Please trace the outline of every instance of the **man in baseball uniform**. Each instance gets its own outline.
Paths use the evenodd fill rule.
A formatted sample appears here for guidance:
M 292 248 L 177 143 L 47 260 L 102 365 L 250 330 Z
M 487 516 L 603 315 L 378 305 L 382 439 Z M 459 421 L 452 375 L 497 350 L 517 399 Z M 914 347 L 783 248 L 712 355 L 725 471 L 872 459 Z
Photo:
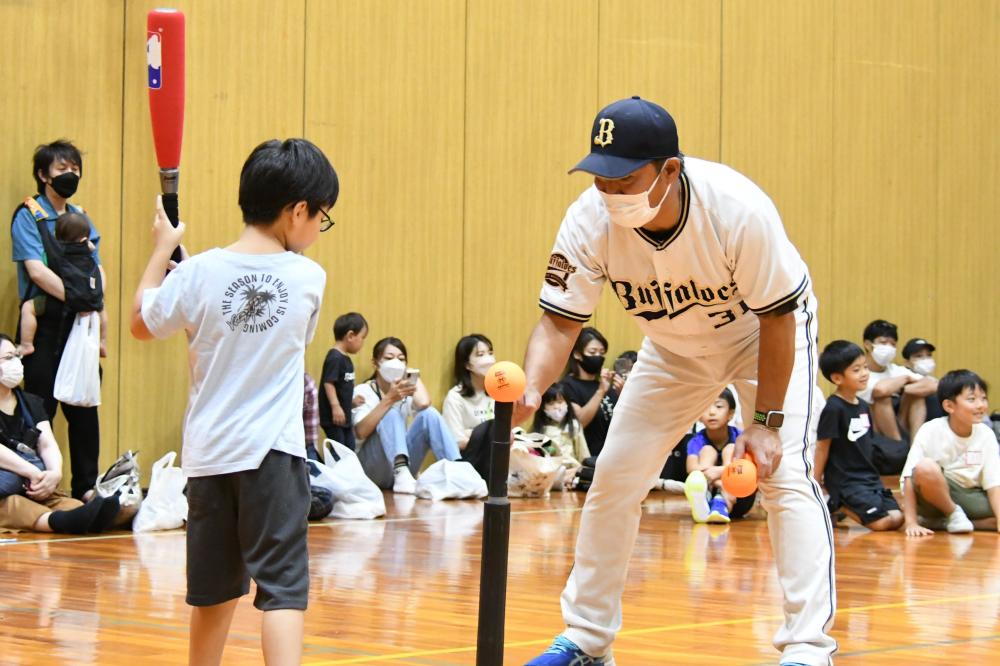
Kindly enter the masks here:
M 525 361 L 528 388 L 514 415 L 517 423 L 538 408 L 541 393 L 558 378 L 580 330 L 595 308 L 606 283 L 645 335 L 636 363 L 622 392 L 582 513 L 573 569 L 560 600 L 567 628 L 544 654 L 529 662 L 530 666 L 612 665 L 611 645 L 622 624 L 621 601 L 629 558 L 637 536 L 643 501 L 673 447 L 727 384 L 736 385 L 747 427 L 736 443 L 736 458 L 753 453 L 784 602 L 785 621 L 773 639 L 783 664 L 829 665 L 837 644 L 829 635 L 835 609 L 834 562 L 829 515 L 811 470 L 821 398 L 817 386 L 817 307 L 807 267 L 786 235 L 774 204 L 758 186 L 729 167 L 681 155 L 675 123 L 663 107 L 635 97 L 613 103 L 597 114 L 591 135 L 591 152 L 574 169 L 594 174 L 594 183 L 569 208 L 559 229 L 540 295 L 542 315 L 529 340 Z

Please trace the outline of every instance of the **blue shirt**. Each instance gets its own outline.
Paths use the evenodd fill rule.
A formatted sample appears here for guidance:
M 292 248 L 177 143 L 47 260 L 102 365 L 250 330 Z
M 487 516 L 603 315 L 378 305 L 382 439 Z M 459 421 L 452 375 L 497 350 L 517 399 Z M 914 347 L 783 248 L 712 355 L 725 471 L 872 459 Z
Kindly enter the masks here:
M 13 218 L 11 230 L 12 240 L 12 259 L 17 265 L 19 295 L 22 299 L 26 297 L 31 281 L 23 262 L 29 260 L 38 260 L 47 263 L 44 247 L 34 215 L 27 207 L 21 207 Z M 55 237 L 55 223 L 58 216 L 49 200 L 42 194 L 35 198 L 47 216 L 46 220 L 50 233 Z M 90 224 L 90 233 L 89 238 L 95 247 L 93 255 L 96 262 L 100 264 L 98 253 L 100 236 L 89 217 L 84 213 L 82 208 L 72 204 L 67 204 L 67 212 L 76 212 L 84 215 Z
M 708 446 L 714 446 L 709 439 L 707 435 L 707 430 L 702 430 L 692 437 L 689 441 L 687 447 L 687 455 L 698 455 L 703 447 Z M 728 426 L 728 439 L 727 444 L 731 443 L 735 443 L 736 438 L 740 435 L 740 430 L 732 426 Z

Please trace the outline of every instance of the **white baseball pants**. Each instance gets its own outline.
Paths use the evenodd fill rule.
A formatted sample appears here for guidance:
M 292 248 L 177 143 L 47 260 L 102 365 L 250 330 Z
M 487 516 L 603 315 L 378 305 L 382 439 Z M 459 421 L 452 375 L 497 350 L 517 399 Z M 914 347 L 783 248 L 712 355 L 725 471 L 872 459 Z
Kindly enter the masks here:
M 642 503 L 670 451 L 729 382 L 738 392 L 745 424 L 753 421 L 759 344 L 756 338 L 739 348 L 700 358 L 680 357 L 646 339 L 621 395 L 583 509 L 575 553 L 575 564 L 561 597 L 566 636 L 590 655 L 605 655 L 622 625 L 621 602 L 629 559 L 637 536 Z M 785 622 L 775 635 L 774 645 L 782 653 L 781 662 L 828 666 L 837 643 L 829 635 L 836 605 L 832 530 L 829 515 L 820 491 L 811 474 L 818 419 L 823 402 L 817 387 L 817 330 L 814 299 L 810 296 L 796 311 L 796 342 L 795 361 L 784 404 L 785 421 L 779 432 L 784 454 L 776 474 L 760 485 L 777 572 L 784 597 Z

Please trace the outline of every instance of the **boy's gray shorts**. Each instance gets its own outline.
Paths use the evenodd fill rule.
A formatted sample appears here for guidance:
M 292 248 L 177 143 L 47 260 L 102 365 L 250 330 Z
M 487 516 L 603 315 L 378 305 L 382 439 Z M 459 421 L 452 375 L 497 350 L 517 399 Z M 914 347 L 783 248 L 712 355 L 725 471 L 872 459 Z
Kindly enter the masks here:
M 258 469 L 229 474 L 189 478 L 187 492 L 189 508 L 187 530 L 187 604 L 194 606 L 209 606 L 235 599 L 248 593 L 250 577 L 258 584 L 254 605 L 262 611 L 285 609 L 305 610 L 308 602 L 309 582 L 307 540 L 307 518 L 311 499 L 307 469 L 303 458 L 272 450 L 266 456 Z

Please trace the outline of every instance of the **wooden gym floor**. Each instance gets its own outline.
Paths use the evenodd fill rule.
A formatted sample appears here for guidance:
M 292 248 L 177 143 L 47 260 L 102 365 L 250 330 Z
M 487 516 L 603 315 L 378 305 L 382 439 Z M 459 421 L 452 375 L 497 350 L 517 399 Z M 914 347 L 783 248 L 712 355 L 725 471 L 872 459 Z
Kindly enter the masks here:
M 435 503 L 389 495 L 387 519 L 368 522 L 333 521 L 313 525 L 310 531 L 312 594 L 306 617 L 305 664 L 362 664 L 461 665 L 474 664 L 482 505 L 473 501 Z M 124 533 L 78 538 L 20 534 L 17 542 L 0 544 L 0 664 L 84 664 L 172 665 L 186 662 L 188 608 L 184 605 L 184 533 L 179 531 L 140 535 Z M 727 526 L 692 525 L 682 497 L 653 493 L 648 500 L 625 595 L 625 629 L 615 645 L 618 665 L 673 664 L 757 665 L 778 663 L 770 639 L 780 621 L 780 599 L 764 522 L 754 519 Z M 841 645 L 836 664 L 1000 664 L 1000 536 L 989 533 L 908 540 L 902 533 L 874 534 L 857 527 L 836 530 L 839 607 L 834 634 Z M 505 663 L 519 665 L 541 650 L 561 628 L 558 596 L 570 567 L 582 493 L 564 493 L 547 500 L 513 500 Z M 224 664 L 259 664 L 259 613 L 244 599 L 234 620 Z

